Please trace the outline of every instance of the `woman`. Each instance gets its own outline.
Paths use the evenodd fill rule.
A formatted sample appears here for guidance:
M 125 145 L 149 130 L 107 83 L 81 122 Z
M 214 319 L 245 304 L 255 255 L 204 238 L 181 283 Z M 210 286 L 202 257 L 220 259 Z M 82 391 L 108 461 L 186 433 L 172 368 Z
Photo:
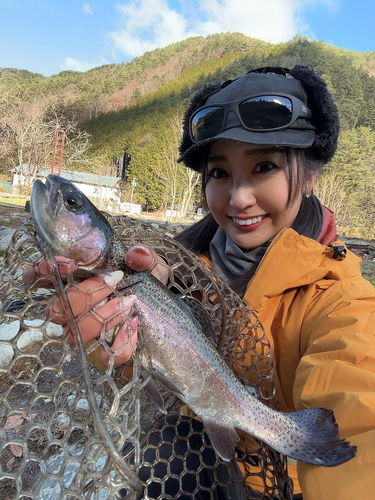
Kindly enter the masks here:
M 202 173 L 204 193 L 209 215 L 179 235 L 178 239 L 212 266 L 214 270 L 238 292 L 263 323 L 271 343 L 275 362 L 275 381 L 280 410 L 289 412 L 311 407 L 326 407 L 334 410 L 341 435 L 358 447 L 357 458 L 333 469 L 298 463 L 298 476 L 304 500 L 373 498 L 373 474 L 375 456 L 375 289 L 360 275 L 360 260 L 335 240 L 336 230 L 333 216 L 312 193 L 319 170 L 333 157 L 337 144 L 339 125 L 337 109 L 322 79 L 310 68 L 296 65 L 291 71 L 280 68 L 263 68 L 221 85 L 206 86 L 195 96 L 185 115 L 180 159 L 186 166 Z M 146 246 L 138 245 L 127 252 L 127 265 L 136 269 L 150 269 L 162 281 L 166 281 L 165 267 Z M 80 328 L 84 341 L 90 341 L 97 335 L 94 319 L 86 318 Z M 131 355 L 130 347 L 115 360 L 119 365 Z M 126 336 L 124 331 L 115 340 L 114 349 L 125 343 Z M 105 311 L 118 307 L 118 298 L 103 306 Z M 126 299 L 129 310 L 134 301 L 134 297 Z M 97 281 L 93 278 L 85 284 L 90 288 Z M 130 342 L 136 345 L 135 331 Z M 300 491 L 295 477 L 295 491 Z M 105 353 L 100 361 L 106 363 Z M 98 302 L 107 291 L 102 291 Z

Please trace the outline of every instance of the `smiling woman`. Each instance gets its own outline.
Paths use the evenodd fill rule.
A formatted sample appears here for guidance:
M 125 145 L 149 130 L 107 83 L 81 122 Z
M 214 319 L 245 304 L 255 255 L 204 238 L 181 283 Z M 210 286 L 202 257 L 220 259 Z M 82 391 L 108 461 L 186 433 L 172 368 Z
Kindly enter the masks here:
M 322 78 L 310 68 L 298 65 L 291 69 L 276 67 L 254 70 L 235 80 L 206 86 L 195 95 L 185 114 L 179 161 L 202 174 L 202 189 L 208 212 L 205 218 L 188 228 L 175 238 L 208 265 L 242 297 L 242 307 L 249 307 L 264 326 L 271 347 L 274 381 L 280 410 L 287 413 L 309 408 L 326 408 L 334 410 L 341 439 L 348 438 L 357 451 L 357 456 L 336 467 L 319 467 L 301 462 L 289 467 L 296 495 L 303 493 L 303 500 L 332 500 L 373 499 L 373 486 L 375 422 L 375 288 L 360 275 L 360 260 L 337 239 L 334 216 L 312 192 L 318 173 L 333 157 L 337 146 L 339 124 L 337 108 Z M 129 249 L 126 261 L 134 270 L 147 269 L 156 275 L 162 264 L 147 247 Z M 259 465 L 258 459 L 237 465 L 242 449 L 231 459 L 232 479 L 242 476 L 250 490 L 264 493 L 254 481 L 254 471 Z M 195 498 L 205 498 L 204 483 L 197 483 L 204 473 L 212 473 L 208 466 L 202 470 L 192 469 L 191 475 Z M 243 498 L 237 490 L 216 488 L 217 500 Z M 250 382 L 254 374 L 233 352 L 233 361 Z M 81 328 L 81 336 L 89 343 L 97 334 L 89 328 Z M 238 414 L 238 405 L 226 405 L 224 414 Z M 159 478 L 153 477 L 151 490 L 160 491 Z M 241 337 L 248 359 L 252 356 L 246 340 Z M 171 490 L 166 489 L 165 496 L 177 498 Z M 88 294 L 92 287 L 88 279 L 85 284 Z M 256 109 L 248 104 L 256 102 Z

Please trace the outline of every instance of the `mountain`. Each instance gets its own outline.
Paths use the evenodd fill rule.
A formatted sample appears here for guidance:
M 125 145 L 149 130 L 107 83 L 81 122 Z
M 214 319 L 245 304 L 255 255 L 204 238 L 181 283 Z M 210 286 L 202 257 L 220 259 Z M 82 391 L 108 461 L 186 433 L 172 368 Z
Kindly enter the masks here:
M 85 72 L 63 71 L 56 75 L 49 77 L 27 71 L 8 68 L 0 68 L 0 79 L 9 86 L 18 87 L 27 99 L 42 95 L 52 95 L 60 97 L 70 110 L 74 111 L 79 121 L 86 121 L 105 113 L 128 106 L 145 94 L 150 94 L 172 82 L 176 82 L 176 93 L 182 80 L 184 86 L 192 87 L 198 80 L 204 81 L 210 73 L 213 78 L 232 78 L 253 67 L 278 64 L 289 67 L 296 63 L 308 64 L 320 72 L 324 71 L 330 73 L 330 61 L 343 59 L 348 66 L 364 71 L 370 76 L 375 74 L 375 52 L 364 53 L 344 50 L 325 44 L 321 41 L 312 41 L 298 36 L 286 43 L 272 44 L 237 33 L 214 34 L 205 38 L 200 36 L 190 38 L 163 48 L 147 52 L 127 63 L 104 65 Z
M 0 69 L 0 82 L 13 89 L 27 101 L 39 96 L 52 97 L 60 101 L 63 112 L 77 119 L 81 128 L 89 133 L 92 146 L 88 153 L 92 158 L 105 154 L 108 164 L 117 165 L 121 169 L 125 152 L 131 160 L 126 172 L 129 183 L 137 178 L 136 199 L 147 209 L 157 209 L 165 198 L 165 180 L 161 174 L 169 157 L 175 159 L 180 132 L 179 125 L 184 110 L 196 90 L 206 83 L 221 81 L 235 78 L 254 68 L 277 65 L 291 67 L 297 63 L 311 66 L 325 79 L 339 109 L 342 139 L 348 133 L 355 133 L 359 151 L 370 151 L 364 161 L 374 177 L 375 142 L 373 151 L 372 141 L 375 128 L 375 52 L 354 52 L 328 45 L 321 41 L 310 41 L 305 37 L 297 36 L 288 42 L 276 44 L 267 43 L 235 32 L 187 39 L 172 45 L 146 53 L 128 63 L 106 65 L 83 72 L 64 71 L 56 75 L 48 77 L 28 72 L 9 69 Z M 362 149 L 363 133 L 370 142 L 369 148 Z

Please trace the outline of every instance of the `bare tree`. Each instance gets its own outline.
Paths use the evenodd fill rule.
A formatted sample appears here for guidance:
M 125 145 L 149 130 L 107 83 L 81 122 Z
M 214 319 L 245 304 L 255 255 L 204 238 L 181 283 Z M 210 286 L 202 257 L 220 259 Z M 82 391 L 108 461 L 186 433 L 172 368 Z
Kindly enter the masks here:
M 180 170 L 177 161 L 178 156 L 177 152 L 180 124 L 177 116 L 174 116 L 172 120 L 170 120 L 169 125 L 172 132 L 170 136 L 166 136 L 165 141 L 165 147 L 161 153 L 161 157 L 162 163 L 159 175 L 163 181 L 165 188 L 165 200 L 167 208 L 170 207 L 172 214 L 179 201 L 179 195 L 181 190 L 180 181 Z
M 191 169 L 185 168 L 184 172 L 186 179 L 185 185 L 185 189 L 182 200 L 180 209 L 179 210 L 181 219 L 186 218 L 188 210 L 192 200 L 196 186 L 200 183 L 200 174 Z
M 89 134 L 81 130 L 74 118 L 70 118 L 65 114 L 61 101 L 53 97 L 46 98 L 42 97 L 37 97 L 30 101 L 26 101 L 2 86 L 0 81 L 0 157 L 6 170 L 19 165 L 24 179 L 23 183 L 26 190 L 30 188 L 36 176 L 38 169 L 51 165 L 55 139 L 56 130 L 64 130 L 66 137 L 62 166 L 66 168 L 73 164 L 91 165 L 98 162 L 93 159 L 88 159 L 87 153 L 90 147 Z M 97 160 L 102 164 L 103 159 Z
M 169 127 L 171 131 L 171 135 L 166 138 L 166 146 L 161 154 L 162 166 L 159 176 L 164 181 L 165 187 L 165 199 L 167 208 L 169 204 L 172 213 L 176 209 L 179 218 L 184 218 L 192 199 L 194 190 L 199 181 L 199 174 L 186 168 L 181 164 L 177 162 L 178 156 L 178 147 L 180 139 L 182 135 L 182 118 L 176 113 L 169 122 Z
M 340 228 L 345 227 L 346 220 L 349 208 L 350 208 L 350 201 L 347 193 L 343 188 L 343 180 L 341 174 L 333 169 L 326 171 L 321 177 L 319 177 L 314 189 L 315 195 L 316 193 L 323 205 L 330 208 L 335 214 L 337 224 Z

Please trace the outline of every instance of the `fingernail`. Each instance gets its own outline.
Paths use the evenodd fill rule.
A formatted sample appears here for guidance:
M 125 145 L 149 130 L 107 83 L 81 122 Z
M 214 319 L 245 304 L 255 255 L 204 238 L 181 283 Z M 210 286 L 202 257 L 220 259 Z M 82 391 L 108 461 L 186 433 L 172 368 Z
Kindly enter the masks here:
M 152 254 L 148 247 L 140 246 L 142 245 L 138 245 L 136 246 L 131 248 L 129 252 L 126 254 L 125 259 L 126 264 L 130 266 L 131 268 L 134 264 L 138 264 L 138 261 L 136 257 L 135 261 L 132 257 L 132 253 L 138 256 L 148 257 L 152 256 Z
M 133 249 L 138 252 L 136 253 L 142 254 L 146 256 L 148 256 L 152 255 L 152 254 L 149 248 L 145 246 L 139 245 Z
M 123 308 L 130 308 L 134 303 L 137 297 L 135 296 L 137 295 L 129 295 L 121 297 L 122 305 Z
M 139 321 L 137 316 L 135 316 L 130 319 L 129 324 L 132 330 L 136 330 L 139 324 Z
M 102 276 L 104 280 L 108 285 L 113 287 L 118 284 L 121 280 L 123 278 L 124 274 L 122 271 L 118 270 L 107 274 L 103 274 Z

